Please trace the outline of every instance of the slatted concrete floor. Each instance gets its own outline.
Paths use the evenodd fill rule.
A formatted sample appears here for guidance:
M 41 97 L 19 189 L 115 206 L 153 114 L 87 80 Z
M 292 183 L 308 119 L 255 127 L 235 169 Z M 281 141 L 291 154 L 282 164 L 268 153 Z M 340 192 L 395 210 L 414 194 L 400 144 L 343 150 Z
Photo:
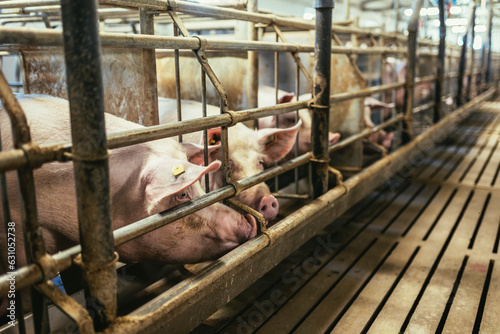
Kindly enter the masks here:
M 498 252 L 500 233 L 500 147 L 500 102 L 487 102 L 474 112 L 446 140 L 427 155 L 415 158 L 415 168 L 394 177 L 350 210 L 317 237 L 311 240 L 196 329 L 194 333 L 473 333 L 500 333 L 500 264 Z

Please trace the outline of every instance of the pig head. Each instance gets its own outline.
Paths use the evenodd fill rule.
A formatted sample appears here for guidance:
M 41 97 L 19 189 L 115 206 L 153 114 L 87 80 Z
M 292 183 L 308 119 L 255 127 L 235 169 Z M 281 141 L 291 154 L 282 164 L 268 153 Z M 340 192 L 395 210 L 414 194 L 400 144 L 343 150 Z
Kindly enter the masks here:
M 274 128 L 258 130 L 253 130 L 239 123 L 229 129 L 229 161 L 233 179 L 237 181 L 258 174 L 264 170 L 264 164 L 270 164 L 280 160 L 289 153 L 295 142 L 297 134 L 301 126 L 300 120 L 295 126 L 285 129 L 278 129 Z M 272 219 L 277 215 L 279 207 L 277 200 L 271 195 L 268 187 L 264 182 L 237 194 L 236 199 L 260 212 L 267 219 Z M 220 160 L 222 155 L 220 138 L 221 132 L 220 128 L 208 129 L 209 161 Z M 187 143 L 183 144 L 188 156 L 189 161 L 198 164 L 203 164 L 203 142 L 201 139 L 200 144 Z M 223 174 L 221 171 L 214 173 L 211 182 L 211 189 L 217 189 L 223 186 Z

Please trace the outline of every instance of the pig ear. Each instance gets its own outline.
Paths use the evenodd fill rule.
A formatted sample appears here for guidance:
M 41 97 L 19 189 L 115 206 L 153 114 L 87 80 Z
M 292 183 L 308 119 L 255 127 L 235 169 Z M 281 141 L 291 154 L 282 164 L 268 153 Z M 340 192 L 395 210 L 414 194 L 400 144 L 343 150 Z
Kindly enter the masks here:
M 281 129 L 274 128 L 270 129 L 257 130 L 258 143 L 264 147 L 263 153 L 264 155 L 264 163 L 270 163 L 279 160 L 286 156 L 292 148 L 295 143 L 297 134 L 302 124 L 300 119 L 295 126 L 289 128 Z
M 210 145 L 210 146 L 219 144 L 220 146 L 221 140 L 221 129 L 219 126 L 218 128 L 214 128 L 210 129 L 207 130 L 207 135 L 208 145 Z M 203 143 L 203 138 L 202 141 Z
M 141 176 L 141 180 L 145 186 L 146 209 L 150 215 L 167 210 L 169 204 L 164 201 L 167 197 L 169 197 L 179 193 L 199 180 L 203 175 L 217 170 L 221 165 L 220 161 L 215 161 L 207 166 L 198 166 L 185 161 L 170 161 L 174 163 L 165 163 L 165 161 L 158 160 L 155 162 L 150 162 L 145 168 Z M 173 166 L 177 167 L 181 164 L 184 171 L 177 175 L 173 173 Z
M 190 143 L 182 143 L 181 145 L 183 149 L 187 156 L 189 162 L 196 165 L 200 166 L 204 164 L 204 146 L 202 145 Z M 208 164 L 218 159 L 219 154 L 220 156 L 221 146 L 220 141 L 215 145 L 208 145 Z
M 291 102 L 295 96 L 293 93 L 287 93 L 278 100 L 278 104 L 287 103 L 287 102 Z

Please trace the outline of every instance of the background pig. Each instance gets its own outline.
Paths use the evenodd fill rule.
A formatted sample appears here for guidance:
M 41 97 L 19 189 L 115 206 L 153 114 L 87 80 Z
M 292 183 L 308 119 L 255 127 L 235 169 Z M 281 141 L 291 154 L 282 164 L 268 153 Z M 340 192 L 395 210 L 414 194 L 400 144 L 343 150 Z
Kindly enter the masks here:
M 384 103 L 374 98 L 370 97 L 366 97 L 364 104 L 364 121 L 365 127 L 370 128 L 376 127 L 374 123 L 371 116 L 374 111 L 380 110 L 383 114 L 384 119 L 390 115 L 390 111 L 393 106 L 389 104 Z M 394 131 L 387 132 L 382 129 L 370 135 L 367 139 L 369 143 L 373 143 L 377 145 L 380 145 L 388 149 L 391 147 L 393 136 L 394 138 Z
M 294 144 L 297 133 L 300 127 L 300 123 L 287 129 L 278 129 L 274 128 L 258 130 L 253 130 L 239 123 L 229 129 L 229 161 L 231 165 L 232 177 L 236 181 L 258 174 L 264 169 L 263 164 L 269 164 L 283 158 L 291 149 Z M 257 210 L 267 219 L 272 219 L 277 215 L 279 207 L 277 200 L 271 195 L 268 187 L 264 182 L 240 193 L 236 199 Z M 203 141 L 201 133 L 197 132 L 183 136 L 183 146 L 187 153 L 189 160 L 196 164 L 203 164 Z M 159 112 L 160 124 L 169 123 L 177 121 L 177 105 L 174 99 L 159 98 Z M 221 160 L 220 128 L 208 129 L 209 161 Z M 182 120 L 194 119 L 202 117 L 202 106 L 200 102 L 182 100 Z M 217 171 L 211 178 L 211 190 L 220 188 L 223 183 L 223 171 Z M 207 105 L 207 115 L 218 115 L 220 111 L 218 107 Z
M 190 164 L 178 143 L 170 138 L 113 150 L 109 159 L 113 230 L 160 212 L 204 194 L 198 181 L 204 174 L 217 170 L 221 162 L 214 162 L 206 167 Z M 255 218 L 249 216 L 245 217 L 224 205 L 217 203 L 131 241 L 117 248 L 121 260 L 130 261 L 152 260 L 170 263 L 192 263 L 218 257 L 257 234 Z M 54 253 L 78 242 L 79 238 L 72 164 L 53 162 L 34 171 L 39 218 L 48 252 Z M 34 143 L 70 141 L 69 110 L 68 101 L 56 98 L 36 95 L 20 97 L 22 107 L 26 114 Z M 12 218 L 17 224 L 17 248 L 20 265 L 25 262 L 22 241 L 20 209 L 17 199 L 17 185 L 14 171 L 7 173 L 8 188 L 11 201 Z M 141 127 L 134 123 L 106 114 L 106 128 L 108 132 L 122 131 Z M 0 116 L 2 128 L 2 139 L 5 149 L 12 148 L 10 121 L 3 110 Z M 0 273 L 6 273 L 5 254 L 5 241 L 0 243 Z M 185 172 L 177 176 L 173 175 L 172 168 L 180 164 L 184 166 Z M 0 239 L 5 240 L 5 231 L 1 228 Z
M 311 139 L 312 117 L 311 111 L 308 109 L 301 109 L 298 113 L 302 124 L 298 136 L 298 156 L 310 151 L 311 151 Z M 259 89 L 259 107 L 264 107 L 274 105 L 276 104 L 276 99 L 275 88 L 266 86 L 261 86 Z M 279 115 L 278 120 L 278 128 L 286 128 L 290 127 L 296 123 L 296 112 L 291 112 Z M 259 128 L 270 128 L 276 126 L 276 116 L 271 116 L 267 117 L 259 118 Z M 281 90 L 279 90 L 278 104 L 290 102 L 294 99 L 295 95 Z M 339 141 L 340 137 L 340 133 L 336 132 L 329 132 L 329 145 L 332 145 Z M 295 146 L 285 158 L 285 161 L 295 157 Z M 300 100 L 307 100 L 311 98 L 311 94 L 304 94 L 299 97 Z

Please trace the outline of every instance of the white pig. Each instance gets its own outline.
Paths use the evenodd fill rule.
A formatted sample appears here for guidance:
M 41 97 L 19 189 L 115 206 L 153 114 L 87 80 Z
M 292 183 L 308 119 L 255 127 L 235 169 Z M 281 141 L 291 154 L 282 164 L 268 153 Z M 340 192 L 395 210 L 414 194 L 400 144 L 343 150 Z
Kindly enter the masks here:
M 173 139 L 164 139 L 113 150 L 109 158 L 112 225 L 114 230 L 151 215 L 156 214 L 204 194 L 198 180 L 205 174 L 217 170 L 221 163 L 217 161 L 205 167 L 189 163 L 179 144 Z M 124 261 L 154 260 L 169 263 L 193 263 L 218 257 L 256 235 L 257 231 L 255 219 L 249 215 L 245 217 L 226 206 L 216 203 L 118 247 L 119 258 Z M 48 252 L 53 253 L 77 243 L 79 239 L 73 169 L 72 163 L 52 162 L 34 171 L 39 219 Z M 65 100 L 47 96 L 33 95 L 20 97 L 20 102 L 28 120 L 33 142 L 43 144 L 70 140 L 69 103 Z M 17 186 L 15 171 L 7 172 L 8 191 L 11 199 L 12 218 L 17 224 L 17 232 L 21 230 L 20 208 L 17 199 Z M 137 124 L 106 114 L 106 131 L 113 132 L 141 128 Z M 12 148 L 10 122 L 5 111 L 0 109 L 2 140 L 5 150 Z M 0 273 L 6 273 L 5 231 L 1 229 L 0 256 Z M 25 263 L 22 233 L 17 233 L 18 257 L 20 264 Z M 186 171 L 175 177 L 172 168 L 181 164 Z
M 229 162 L 231 166 L 233 180 L 237 181 L 257 174 L 263 171 L 263 165 L 280 160 L 290 151 L 294 144 L 297 133 L 300 127 L 300 123 L 287 129 L 272 129 L 253 130 L 240 123 L 229 128 Z M 269 188 L 264 182 L 239 193 L 236 199 L 260 212 L 266 219 L 271 219 L 277 216 L 279 208 L 279 203 L 270 193 Z M 183 136 L 183 146 L 187 153 L 189 161 L 198 164 L 203 164 L 203 141 L 201 133 L 197 132 Z M 159 113 L 160 125 L 177 121 L 177 104 L 175 99 L 159 98 Z M 208 129 L 209 161 L 221 160 L 220 128 Z M 202 117 L 202 106 L 201 102 L 182 100 L 182 120 L 188 120 Z M 211 175 L 211 190 L 220 188 L 223 183 L 223 174 L 221 170 Z M 219 107 L 207 105 L 207 115 L 216 115 L 220 113 Z

